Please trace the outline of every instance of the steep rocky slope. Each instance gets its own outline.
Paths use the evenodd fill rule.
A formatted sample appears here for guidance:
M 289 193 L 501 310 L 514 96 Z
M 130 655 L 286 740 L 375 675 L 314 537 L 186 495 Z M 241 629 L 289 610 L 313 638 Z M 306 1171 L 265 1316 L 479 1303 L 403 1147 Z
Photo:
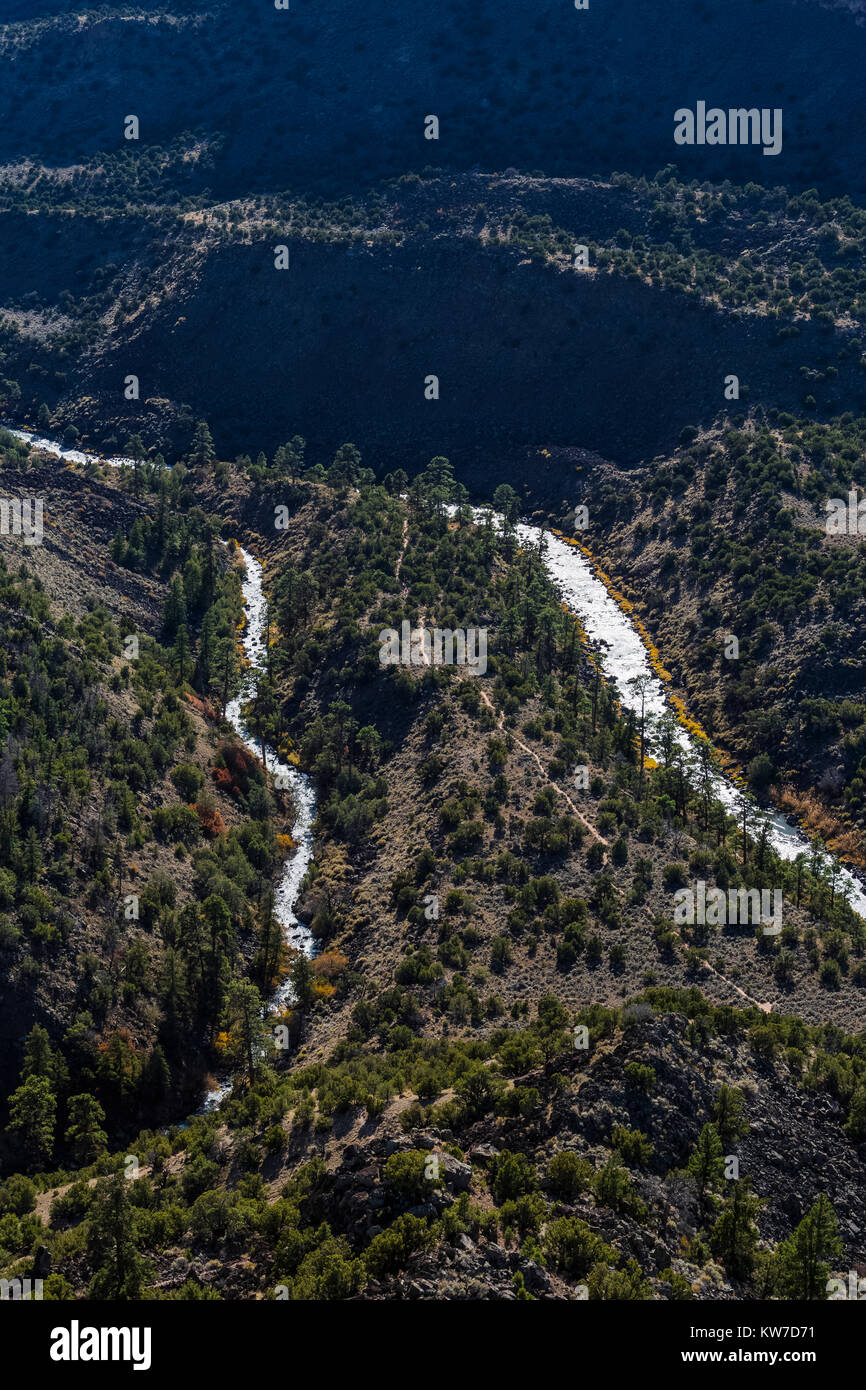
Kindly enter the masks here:
M 578 11 L 555 0 L 541 0 L 532 9 L 485 0 L 468 10 L 454 0 L 436 9 L 400 13 L 383 0 L 373 0 L 360 12 L 344 0 L 296 0 L 288 11 L 218 2 L 102 6 L 93 11 L 59 2 L 6 8 L 2 50 L 7 77 L 0 100 L 0 158 L 11 161 L 30 155 L 53 165 L 124 147 L 124 117 L 138 114 L 142 141 L 162 144 L 193 130 L 215 146 L 215 167 L 202 180 L 222 198 L 255 188 L 356 187 L 421 166 L 541 169 L 550 174 L 594 175 L 617 166 L 650 176 L 674 158 L 685 176 L 862 191 L 856 92 L 863 45 L 862 13 L 848 5 L 824 5 L 811 0 L 734 0 L 721 9 L 698 3 L 681 6 L 674 25 L 661 9 L 634 0 Z M 785 136 L 781 154 L 767 159 L 759 148 L 675 146 L 673 112 L 700 99 L 727 107 L 782 108 Z M 423 138 L 427 114 L 440 117 L 439 140 Z

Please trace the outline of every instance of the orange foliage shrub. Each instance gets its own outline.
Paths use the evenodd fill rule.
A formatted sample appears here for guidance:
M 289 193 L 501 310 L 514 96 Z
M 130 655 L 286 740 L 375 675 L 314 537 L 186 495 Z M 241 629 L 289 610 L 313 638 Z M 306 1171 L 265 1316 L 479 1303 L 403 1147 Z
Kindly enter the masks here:
M 213 771 L 214 780 L 220 789 L 231 793 L 236 797 L 247 795 L 249 787 L 249 772 L 256 762 L 254 755 L 245 748 L 227 743 L 222 743 L 219 747 L 219 753 L 225 766 L 221 768 L 217 767 Z
M 314 976 L 328 980 L 332 980 L 340 974 L 348 964 L 348 960 L 343 954 L 336 950 L 330 950 L 322 953 L 311 961 L 311 969 Z
M 203 831 L 206 836 L 212 839 L 226 833 L 226 824 L 219 810 L 215 807 L 210 807 L 196 803 L 195 809 Z
M 190 705 L 207 719 L 213 722 L 217 722 L 219 718 L 218 713 L 211 701 L 204 699 L 190 692 L 185 692 L 185 698 Z
M 824 839 L 828 848 L 844 859 L 851 860 L 861 865 L 866 864 L 866 841 L 860 830 L 848 830 L 840 822 L 839 818 L 819 798 L 809 791 L 800 792 L 790 785 L 785 785 L 779 794 L 779 801 L 783 808 L 798 815 L 807 831 Z

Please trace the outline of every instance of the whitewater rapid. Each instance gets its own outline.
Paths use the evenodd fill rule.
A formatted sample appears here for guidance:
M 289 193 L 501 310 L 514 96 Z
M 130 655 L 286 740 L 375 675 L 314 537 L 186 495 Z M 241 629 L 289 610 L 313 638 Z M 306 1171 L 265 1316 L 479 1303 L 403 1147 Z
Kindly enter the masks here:
M 85 465 L 91 463 L 104 466 L 117 467 L 129 467 L 135 462 L 144 462 L 124 456 L 112 456 L 108 457 L 75 449 L 59 442 L 31 431 L 0 423 L 0 428 L 5 429 L 7 433 L 36 449 L 46 452 L 67 462 Z
M 275 751 L 265 746 L 267 769 L 274 780 L 290 788 L 296 815 L 291 835 L 296 847 L 285 865 L 275 895 L 275 914 L 288 944 L 295 949 L 313 955 L 314 943 L 309 927 L 299 920 L 294 911 L 302 882 L 313 857 L 313 825 L 316 815 L 316 795 L 311 779 L 297 767 L 281 760 Z M 239 546 L 245 569 L 242 586 L 246 623 L 243 640 L 243 650 L 248 662 L 240 695 L 227 705 L 226 716 L 244 743 L 257 757 L 261 757 L 261 745 L 245 726 L 242 716 L 242 706 L 254 697 L 258 678 L 266 670 L 266 599 L 264 594 L 262 565 L 248 552 Z M 287 981 L 278 987 L 270 1002 L 271 1010 L 280 1011 L 291 999 L 291 984 Z
M 313 857 L 313 828 L 317 805 L 314 787 L 309 777 L 293 765 L 280 759 L 274 750 L 265 745 L 264 752 L 267 769 L 273 778 L 290 788 L 296 815 L 292 835 L 295 847 L 284 865 L 275 893 L 274 914 L 285 940 L 290 947 L 314 955 L 314 940 L 309 928 L 294 913 L 301 885 Z M 226 706 L 226 716 L 247 748 L 258 758 L 262 758 L 262 745 L 248 729 L 243 719 L 243 706 L 254 698 L 259 677 L 267 670 L 266 598 L 264 593 L 262 565 L 247 551 L 238 546 L 243 562 L 242 593 L 246 620 L 242 645 L 246 663 L 240 693 Z M 207 1113 L 217 1109 L 232 1090 L 230 1078 L 221 1077 L 206 1096 L 201 1113 Z M 268 1003 L 269 1013 L 282 1014 L 293 998 L 291 982 L 287 977 L 276 989 Z
M 648 727 L 663 714 L 672 711 L 665 686 L 655 672 L 644 640 L 594 571 L 589 560 L 579 549 L 540 527 L 520 523 L 514 528 L 521 545 L 537 548 L 543 544 L 542 561 L 551 580 L 568 608 L 578 617 L 589 639 L 598 646 L 601 670 L 607 679 L 615 680 L 620 704 L 639 715 L 642 695 L 628 684 L 637 677 L 645 678 L 643 700 Z M 810 840 L 777 809 L 764 810 L 716 768 L 712 777 L 713 794 L 729 813 L 742 817 L 744 805 L 752 815 L 765 818 L 768 824 L 768 841 L 783 860 L 794 861 L 800 853 L 827 869 L 837 864 L 837 892 L 844 894 L 853 910 L 866 919 L 866 893 L 857 878 L 830 853 L 817 850 Z M 696 756 L 696 739 L 678 724 L 678 744 L 691 757 Z M 651 752 L 659 746 L 649 733 L 648 744 Z

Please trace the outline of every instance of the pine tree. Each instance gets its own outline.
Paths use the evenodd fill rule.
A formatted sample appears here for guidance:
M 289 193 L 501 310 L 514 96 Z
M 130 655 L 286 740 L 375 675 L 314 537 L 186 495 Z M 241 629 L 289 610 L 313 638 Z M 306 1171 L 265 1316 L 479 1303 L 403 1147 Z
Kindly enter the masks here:
M 141 482 L 140 475 L 141 465 L 145 458 L 146 448 L 140 434 L 133 434 L 128 440 L 124 449 L 124 456 L 132 461 L 133 475 L 133 489 L 136 495 L 139 495 Z
M 566 1027 L 568 1023 L 568 1013 L 555 996 L 547 994 L 540 999 L 537 1006 L 537 1018 L 534 1028 L 544 1059 L 544 1070 L 546 1076 L 554 1056 L 565 1048 L 568 1042 Z
M 309 960 L 305 954 L 301 952 L 296 958 L 290 973 L 292 987 L 299 1009 L 304 1010 L 309 1009 L 314 997 L 312 973 Z
M 501 513 L 506 521 L 511 524 L 517 519 L 519 508 L 519 499 L 517 494 L 509 484 L 500 484 L 496 489 L 493 496 L 493 503 L 497 512 Z
M 755 1254 L 759 1232 L 754 1220 L 763 1203 L 751 1192 L 748 1178 L 731 1183 L 732 1189 L 725 1199 L 722 1210 L 711 1231 L 710 1242 L 713 1252 L 719 1256 L 729 1273 L 740 1280 L 746 1278 L 751 1274 L 755 1261 Z
M 96 1198 L 88 1225 L 88 1258 L 94 1273 L 88 1292 L 89 1298 L 119 1301 L 130 1301 L 140 1298 L 145 1272 L 145 1263 L 135 1246 L 133 1234 L 133 1211 L 129 1198 L 125 1173 L 119 1171 L 98 1185 Z
M 713 1120 L 718 1131 L 723 1147 L 727 1147 L 749 1132 L 749 1126 L 743 1114 L 744 1097 L 741 1091 L 723 1084 L 720 1088 L 713 1111 Z
M 262 1001 L 259 992 L 254 985 L 247 981 L 234 981 L 228 991 L 225 1014 L 225 1021 L 230 1043 L 232 1058 L 236 1065 L 244 1065 L 249 1085 L 254 1085 L 261 1066 L 265 1043 L 265 1030 L 262 1018 Z
M 28 829 L 24 844 L 22 858 L 23 862 L 22 866 L 26 880 L 30 883 L 35 883 L 39 875 L 42 865 L 42 854 L 38 837 L 35 827 L 31 825 Z
M 168 644 L 173 643 L 180 628 L 186 625 L 187 617 L 186 601 L 182 577 L 179 573 L 175 573 L 171 579 L 164 607 L 163 618 L 163 640 Z
M 214 462 L 215 453 L 210 429 L 205 421 L 200 421 L 196 426 L 187 460 L 191 466 L 198 468 L 207 468 Z
M 278 976 L 284 955 L 284 940 L 280 926 L 274 914 L 274 891 L 269 885 L 263 893 L 259 912 L 260 922 L 257 954 L 255 964 L 258 978 L 263 989 L 268 989 L 272 987 Z
M 76 1163 L 83 1165 L 90 1163 L 105 1149 L 107 1142 L 107 1135 L 102 1127 L 105 1121 L 105 1112 L 91 1093 L 83 1093 L 69 1099 L 69 1113 L 70 1123 L 65 1134 L 65 1141 L 71 1147 Z
M 181 625 L 177 631 L 173 649 L 173 654 L 177 672 L 178 684 L 182 686 L 185 682 L 187 669 L 190 663 L 190 640 L 188 630 L 185 625 Z
M 68 1079 L 68 1068 L 62 1056 L 51 1047 L 49 1035 L 45 1028 L 37 1024 L 32 1029 L 26 1040 L 21 1075 L 22 1082 L 30 1076 L 41 1076 L 46 1078 L 54 1090 L 62 1090 Z
M 406 492 L 408 487 L 409 481 L 407 473 L 401 468 L 387 474 L 383 480 L 383 485 L 391 496 L 400 496 Z
M 716 1126 L 708 1123 L 702 1130 L 695 1148 L 687 1163 L 687 1171 L 695 1180 L 698 1187 L 699 1195 L 703 1198 L 708 1188 L 715 1187 L 724 1175 L 724 1158 L 722 1145 Z
M 420 477 L 419 482 L 425 497 L 434 504 L 436 512 L 441 515 L 446 504 L 457 500 L 458 489 L 450 460 L 442 456 L 437 456 L 430 461 Z
M 236 640 L 233 634 L 228 636 L 223 636 L 210 647 L 210 662 L 212 673 L 209 683 L 209 691 L 219 699 L 223 716 L 229 699 L 234 692 L 241 676 L 241 667 Z
M 49 1082 L 45 1076 L 30 1075 L 24 1082 L 9 1098 L 9 1130 L 18 1136 L 27 1158 L 36 1166 L 47 1164 L 50 1160 L 53 1152 L 56 1099 Z
M 291 483 L 295 483 L 298 472 L 303 469 L 306 441 L 302 436 L 296 435 L 291 441 L 278 447 L 274 460 L 275 468 L 281 473 L 289 472 Z M 334 465 L 336 469 L 339 461 L 347 457 L 342 451 L 347 450 L 354 450 L 353 454 L 346 460 L 354 471 L 360 463 L 360 455 L 354 446 L 343 446 L 336 456 Z
M 850 1103 L 849 1114 L 845 1127 L 846 1131 L 854 1141 L 858 1143 L 866 1139 L 866 1086 L 861 1082 Z
M 142 1070 L 140 1081 L 140 1093 L 143 1100 L 152 1105 L 160 1105 L 171 1091 L 171 1073 L 162 1047 L 157 1043 L 149 1054 Z
M 813 1300 L 826 1298 L 830 1269 L 827 1261 L 842 1254 L 836 1214 L 826 1195 L 821 1194 L 806 1217 L 800 1222 L 790 1237 L 778 1247 L 773 1262 L 777 1289 L 783 1298 Z
M 347 443 L 340 446 L 336 452 L 334 460 L 327 472 L 328 483 L 336 487 L 342 483 L 353 483 L 361 463 L 361 455 L 355 444 Z

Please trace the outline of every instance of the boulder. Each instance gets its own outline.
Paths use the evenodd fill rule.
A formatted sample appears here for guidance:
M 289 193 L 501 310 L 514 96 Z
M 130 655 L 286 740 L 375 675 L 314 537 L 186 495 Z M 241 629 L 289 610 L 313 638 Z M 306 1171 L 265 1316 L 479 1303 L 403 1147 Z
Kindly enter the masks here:
M 481 1143 L 472 1147 L 469 1154 L 470 1161 L 476 1163 L 485 1164 L 498 1157 L 500 1150 L 490 1143 Z
M 448 1154 L 442 1154 L 439 1160 L 440 1175 L 447 1186 L 457 1191 L 467 1191 L 471 1183 L 472 1173 L 471 1165 L 463 1162 Z

